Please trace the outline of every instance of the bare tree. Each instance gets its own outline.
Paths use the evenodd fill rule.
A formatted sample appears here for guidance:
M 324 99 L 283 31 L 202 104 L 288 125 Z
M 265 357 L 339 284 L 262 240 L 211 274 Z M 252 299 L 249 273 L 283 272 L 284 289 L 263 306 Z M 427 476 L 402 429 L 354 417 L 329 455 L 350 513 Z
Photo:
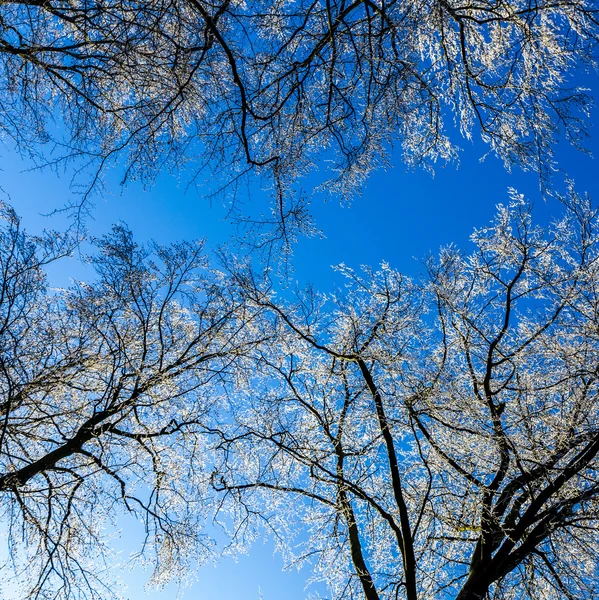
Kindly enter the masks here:
M 329 297 L 307 290 L 292 303 L 281 300 L 249 270 L 233 269 L 226 276 L 207 267 L 196 244 L 140 248 L 123 226 L 98 242 L 99 253 L 91 261 L 98 274 L 97 282 L 54 291 L 47 288 L 41 264 L 64 251 L 62 241 L 27 238 L 12 212 L 1 238 L 2 292 L 2 405 L 0 501 L 16 557 L 27 561 L 18 578 L 32 597 L 107 597 L 114 589 L 103 586 L 103 525 L 121 508 L 143 520 L 147 536 L 143 551 L 155 561 L 155 581 L 161 581 L 212 550 L 202 526 L 207 518 L 223 526 L 234 543 L 245 545 L 257 535 L 272 534 L 289 561 L 310 562 L 336 598 L 377 600 L 593 598 L 599 595 L 598 551 L 599 355 L 599 219 L 589 202 L 573 194 L 563 199 L 566 216 L 544 229 L 532 225 L 529 206 L 515 193 L 490 226 L 473 233 L 474 252 L 466 256 L 452 247 L 427 262 L 428 278 L 413 282 L 387 266 L 360 274 L 341 266 L 348 285 Z
M 108 547 L 105 537 L 118 514 L 128 511 L 144 524 L 146 535 L 143 553 L 155 562 L 154 580 L 159 582 L 210 551 L 210 540 L 202 534 L 202 523 L 209 509 L 206 499 L 208 455 L 203 453 L 202 435 L 207 415 L 218 406 L 230 382 L 233 365 L 257 339 L 251 331 L 252 319 L 218 273 L 208 268 L 199 243 L 186 243 L 169 246 L 138 247 L 126 227 L 115 227 L 110 235 L 96 241 L 99 251 L 90 261 L 98 275 L 96 282 L 56 291 L 48 288 L 42 265 L 70 249 L 54 235 L 36 239 L 24 233 L 14 212 L 5 206 L 3 213 L 9 222 L 0 235 L 0 401 L 0 510 L 10 538 L 11 556 L 23 597 L 106 598 L 115 591 L 105 585 L 102 557 Z
M 576 145 L 583 143 L 588 100 L 571 75 L 576 69 L 594 66 L 597 36 L 597 10 L 593 0 L 519 0 L 467 2 L 452 0 L 406 1 L 282 0 L 213 3 L 195 0 L 126 1 L 7 0 L 0 6 L 0 59 L 2 63 L 0 129 L 16 141 L 22 152 L 34 152 L 32 142 L 58 141 L 66 147 L 56 157 L 76 157 L 78 168 L 88 160 L 97 176 L 107 164 L 124 160 L 126 177 L 151 176 L 160 168 L 179 168 L 189 163 L 198 177 L 205 167 L 226 167 L 223 185 L 252 168 L 275 182 L 276 218 L 303 216 L 301 206 L 287 205 L 287 188 L 326 154 L 330 191 L 349 196 L 376 166 L 383 163 L 392 143 L 400 146 L 407 164 L 452 159 L 456 150 L 454 135 L 447 134 L 447 120 L 467 138 L 478 132 L 507 166 L 516 164 L 547 174 L 551 165 L 551 149 L 557 134 L 564 134 Z M 66 136 L 57 140 L 53 120 L 58 115 L 66 124 Z
M 268 527 L 292 560 L 312 562 L 336 598 L 397 599 L 579 599 L 599 596 L 599 457 L 599 221 L 589 202 L 572 194 L 567 200 L 565 217 L 544 230 L 531 224 L 530 207 L 514 192 L 509 206 L 500 207 L 495 222 L 471 236 L 476 250 L 467 256 L 450 247 L 428 263 L 428 280 L 418 284 L 385 266 L 379 271 L 359 274 L 342 267 L 348 285 L 336 295 L 301 294 L 293 305 L 280 301 L 247 274 L 237 276 L 250 302 L 267 311 L 262 328 L 278 341 L 260 349 L 244 402 L 238 401 L 215 437 L 222 456 L 211 480 L 241 525 Z

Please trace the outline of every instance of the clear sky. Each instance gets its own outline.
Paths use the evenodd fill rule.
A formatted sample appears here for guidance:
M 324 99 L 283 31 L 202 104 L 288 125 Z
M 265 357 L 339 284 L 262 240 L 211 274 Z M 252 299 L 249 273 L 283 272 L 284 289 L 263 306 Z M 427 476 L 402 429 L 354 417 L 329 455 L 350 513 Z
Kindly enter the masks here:
M 460 165 L 437 169 L 434 177 L 423 171 L 407 172 L 397 161 L 394 168 L 377 172 L 370 180 L 363 194 L 348 207 L 342 207 L 330 199 L 325 204 L 320 197 L 314 197 L 312 205 L 316 221 L 326 237 L 300 240 L 293 257 L 294 277 L 300 286 L 310 282 L 323 292 L 332 288 L 331 266 L 343 262 L 353 267 L 366 264 L 375 266 L 384 259 L 407 274 L 417 274 L 423 257 L 451 241 L 466 249 L 472 228 L 484 226 L 494 215 L 496 204 L 507 201 L 507 189 L 512 186 L 534 201 L 538 220 L 545 221 L 560 212 L 557 201 L 541 199 L 537 174 L 518 171 L 509 174 L 493 156 L 480 163 L 479 158 L 486 150 L 485 145 L 464 143 Z M 225 219 L 226 210 L 216 202 L 212 205 L 196 191 L 185 192 L 185 175 L 180 186 L 172 176 L 163 175 L 152 189 L 144 191 L 136 182 L 122 190 L 118 187 L 117 176 L 107 177 L 108 195 L 96 201 L 93 217 L 88 223 L 91 233 L 97 235 L 107 231 L 111 223 L 124 220 L 140 240 L 153 238 L 160 242 L 206 237 L 209 249 L 226 242 L 235 231 Z M 237 562 L 226 558 L 217 567 L 205 566 L 198 571 L 198 581 L 184 593 L 185 598 L 223 600 L 296 600 L 307 596 L 303 586 L 310 573 L 282 572 L 282 558 L 273 556 L 272 544 L 257 546 Z M 0 184 L 30 231 L 44 227 L 59 227 L 61 222 L 39 216 L 64 204 L 69 196 L 68 175 L 59 178 L 52 172 L 28 172 L 26 164 L 8 148 L 2 148 Z M 575 181 L 577 191 L 588 193 L 599 203 L 599 134 L 592 128 L 589 148 L 597 158 L 592 158 L 563 144 L 558 149 L 558 166 Z M 145 595 L 142 584 L 150 574 L 139 571 L 123 574 L 123 579 L 129 587 L 124 596 L 130 600 L 165 600 L 177 597 L 176 586 Z M 57 285 L 65 285 L 70 278 L 83 276 L 74 258 L 61 262 L 50 274 Z M 126 525 L 116 542 L 125 554 L 135 548 L 136 530 Z M 562 189 L 563 174 L 558 172 L 554 181 Z M 254 202 L 260 202 L 260 190 L 252 189 Z M 599 123 L 596 110 L 591 120 Z

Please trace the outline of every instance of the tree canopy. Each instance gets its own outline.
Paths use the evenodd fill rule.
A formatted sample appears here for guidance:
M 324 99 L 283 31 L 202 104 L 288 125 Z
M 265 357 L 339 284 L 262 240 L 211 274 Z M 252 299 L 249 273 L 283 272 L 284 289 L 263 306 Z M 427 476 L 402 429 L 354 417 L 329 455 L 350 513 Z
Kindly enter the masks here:
M 251 330 L 252 316 L 244 311 L 247 305 L 228 290 L 218 273 L 208 268 L 199 243 L 144 247 L 135 244 L 129 231 L 120 225 L 97 243 L 97 254 L 89 259 L 97 275 L 96 282 L 77 284 L 67 290 L 49 289 L 42 266 L 70 248 L 53 233 L 39 239 L 25 234 L 13 210 L 4 206 L 3 215 L 9 222 L 0 235 L 0 510 L 12 541 L 22 597 L 46 598 L 52 592 L 63 598 L 107 598 L 113 594 L 101 579 L 101 557 L 107 548 L 105 534 L 121 509 L 137 517 L 145 526 L 147 551 L 156 559 L 155 580 L 205 554 L 211 543 L 202 533 L 206 495 L 207 454 L 202 449 L 201 429 L 236 376 L 232 366 L 257 339 Z
M 110 529 L 123 513 L 139 520 L 146 535 L 139 555 L 152 562 L 154 583 L 166 582 L 218 553 L 213 527 L 219 527 L 231 550 L 243 549 L 259 535 L 272 535 L 285 558 L 313 570 L 335 600 L 406 600 L 575 599 L 599 597 L 599 216 L 589 201 L 571 190 L 561 200 L 564 216 L 543 228 L 533 224 L 531 206 L 514 191 L 488 227 L 474 231 L 470 253 L 449 246 L 427 261 L 422 276 L 408 278 L 384 263 L 380 269 L 337 267 L 345 286 L 333 293 L 276 291 L 270 275 L 231 255 L 207 256 L 201 242 L 138 244 L 124 224 L 92 242 L 91 255 L 82 258 L 92 278 L 58 290 L 49 285 L 45 267 L 70 256 L 80 241 L 72 233 L 29 236 L 12 207 L 0 204 L 0 518 L 10 537 L 9 569 L 26 598 L 105 599 L 119 591 L 110 583 Z M 213 191 L 235 190 L 244 177 L 261 177 L 275 199 L 266 253 L 278 236 L 286 243 L 312 223 L 294 184 L 324 164 L 321 189 L 348 199 L 395 150 L 407 166 L 455 160 L 460 139 L 480 138 L 508 169 L 515 165 L 548 179 L 558 138 L 584 147 L 590 99 L 580 74 L 597 67 L 598 13 L 595 0 L 247 0 L 8 0 L 0 2 L 0 135 L 40 164 L 71 167 L 92 178 L 81 180 L 85 200 L 110 167 L 148 182 L 165 169 L 184 171 L 193 183 L 215 174 Z
M 98 242 L 97 281 L 56 292 L 46 288 L 40 265 L 58 251 L 22 233 L 13 212 L 0 240 L 3 279 L 1 380 L 0 501 L 11 528 L 13 549 L 25 552 L 32 596 L 93 597 L 99 565 L 88 558 L 102 551 L 101 522 L 119 508 L 135 515 L 145 524 L 157 580 L 178 574 L 179 567 L 212 551 L 203 524 L 220 523 L 233 543 L 244 545 L 262 531 L 273 534 L 289 560 L 308 563 L 329 586 L 331 598 L 480 600 L 484 598 L 591 598 L 598 595 L 598 509 L 599 220 L 589 201 L 572 193 L 564 199 L 564 217 L 545 228 L 533 225 L 529 205 L 515 193 L 488 227 L 474 231 L 472 253 L 449 247 L 427 262 L 424 277 L 410 280 L 387 265 L 359 273 L 340 266 L 347 284 L 336 293 L 324 295 L 309 289 L 290 300 L 276 295 L 265 278 L 231 262 L 215 270 L 201 259 L 196 245 L 142 248 L 122 226 Z
M 576 146 L 584 142 L 588 98 L 572 73 L 595 65 L 598 25 L 594 0 L 483 0 L 473 3 L 456 0 L 392 1 L 355 0 L 235 1 L 164 0 L 148 2 L 135 0 L 8 0 L 0 5 L 0 56 L 3 84 L 0 88 L 0 130 L 15 141 L 22 152 L 34 153 L 34 142 L 57 142 L 60 148 L 47 161 L 76 158 L 78 169 L 88 162 L 96 176 L 109 164 L 125 164 L 125 177 L 154 175 L 160 168 L 190 166 L 192 179 L 207 168 L 217 168 L 223 186 L 251 168 L 274 182 L 281 217 L 289 210 L 286 188 L 327 154 L 329 189 L 340 195 L 350 195 L 385 158 L 394 143 L 408 165 L 455 157 L 458 130 L 466 139 L 478 134 L 508 166 L 516 164 L 547 174 L 551 168 L 552 147 L 557 135 L 566 135 Z
M 348 286 L 336 295 L 303 294 L 292 304 L 278 302 L 247 279 L 244 284 L 253 303 L 267 310 L 279 343 L 261 349 L 258 359 L 260 377 L 248 383 L 245 404 L 237 405 L 235 423 L 222 434 L 223 465 L 215 480 L 216 489 L 268 521 L 275 531 L 284 531 L 285 520 L 301 519 L 311 536 L 298 555 L 316 559 L 336 598 L 479 600 L 485 598 L 592 598 L 599 593 L 597 518 L 599 431 L 597 424 L 597 265 L 597 214 L 588 202 L 574 197 L 567 201 L 566 217 L 545 230 L 532 224 L 528 204 L 515 193 L 508 206 L 500 207 L 495 222 L 473 234 L 474 252 L 466 255 L 451 247 L 429 262 L 425 281 L 411 281 L 384 264 L 381 271 L 357 273 L 342 267 Z

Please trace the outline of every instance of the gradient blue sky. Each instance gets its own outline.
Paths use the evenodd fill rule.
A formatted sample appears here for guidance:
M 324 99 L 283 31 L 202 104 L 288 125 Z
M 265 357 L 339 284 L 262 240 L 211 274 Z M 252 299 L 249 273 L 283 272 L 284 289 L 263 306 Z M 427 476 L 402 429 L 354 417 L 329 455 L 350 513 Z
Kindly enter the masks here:
M 451 242 L 468 250 L 468 238 L 474 227 L 484 226 L 494 216 L 496 204 L 507 202 L 507 189 L 512 186 L 534 201 L 537 219 L 543 222 L 560 213 L 559 203 L 541 198 L 537 174 L 518 171 L 509 174 L 493 156 L 482 162 L 478 159 L 487 149 L 482 143 L 469 144 L 465 141 L 459 167 L 438 168 L 434 176 L 420 170 L 408 172 L 395 160 L 395 168 L 377 172 L 370 180 L 364 192 L 348 207 L 342 207 L 330 199 L 326 204 L 318 196 L 311 202 L 315 218 L 325 237 L 301 240 L 295 249 L 293 278 L 300 287 L 311 281 L 321 291 L 331 290 L 334 278 L 330 266 L 343 262 L 353 267 L 366 264 L 375 266 L 384 260 L 407 274 L 414 275 L 421 269 L 421 258 Z M 97 200 L 92 219 L 87 222 L 93 235 L 105 233 L 113 222 L 125 221 L 140 240 L 155 239 L 160 242 L 206 237 L 209 249 L 227 241 L 235 231 L 225 219 L 226 210 L 216 202 L 212 205 L 196 191 L 185 192 L 185 176 L 180 186 L 174 176 L 162 175 L 150 190 L 144 191 L 136 182 L 121 191 L 116 175 L 107 177 L 108 195 Z M 282 572 L 282 559 L 273 555 L 273 546 L 267 543 L 256 547 L 236 562 L 228 557 L 214 567 L 210 565 L 198 569 L 198 581 L 184 593 L 185 598 L 223 600 L 299 600 L 306 596 L 305 581 L 311 573 Z M 51 172 L 28 171 L 28 166 L 8 146 L 0 149 L 1 159 L 0 184 L 29 231 L 60 226 L 60 220 L 39 216 L 65 204 L 70 195 L 68 173 L 62 178 Z M 577 192 L 587 192 L 599 203 L 599 134 L 591 128 L 588 147 L 597 158 L 583 154 L 562 143 L 557 149 L 558 167 L 575 181 Z M 145 593 L 143 585 L 149 574 L 139 570 L 121 574 L 129 588 L 125 593 L 127 600 L 169 600 L 177 597 L 177 586 L 169 586 L 165 590 Z M 75 259 L 62 261 L 50 274 L 57 285 L 65 285 L 71 277 L 80 277 L 82 272 Z M 125 523 L 121 536 L 114 541 L 124 554 L 135 550 L 138 530 Z M 563 173 L 558 172 L 554 178 L 558 188 L 563 189 Z M 253 201 L 260 202 L 260 190 L 252 189 Z M 599 122 L 596 110 L 590 122 Z

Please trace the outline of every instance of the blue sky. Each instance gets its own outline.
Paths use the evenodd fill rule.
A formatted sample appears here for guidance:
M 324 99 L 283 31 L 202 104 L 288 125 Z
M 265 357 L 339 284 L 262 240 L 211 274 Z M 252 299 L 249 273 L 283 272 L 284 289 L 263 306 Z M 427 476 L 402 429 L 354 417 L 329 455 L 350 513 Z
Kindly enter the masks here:
M 295 249 L 293 278 L 300 287 L 311 281 L 321 291 L 331 290 L 334 280 L 330 266 L 343 262 L 355 268 L 362 264 L 375 265 L 384 260 L 407 274 L 417 274 L 424 256 L 451 242 L 466 249 L 472 228 L 483 226 L 494 216 L 496 204 L 507 201 L 507 188 L 514 187 L 534 202 L 538 220 L 545 221 L 560 212 L 558 202 L 540 197 L 538 175 L 517 170 L 509 174 L 493 156 L 481 163 L 479 157 L 487 150 L 483 144 L 465 142 L 459 165 L 436 169 L 434 177 L 421 170 L 409 172 L 394 160 L 395 168 L 375 173 L 362 194 L 348 208 L 315 196 L 312 206 L 317 223 L 325 237 L 301 240 Z M 225 220 L 226 210 L 215 201 L 212 205 L 196 191 L 185 192 L 185 176 L 181 177 L 182 185 L 172 176 L 162 175 L 151 189 L 145 190 L 135 182 L 123 190 L 119 189 L 116 175 L 107 177 L 108 195 L 95 200 L 96 206 L 88 225 L 92 234 L 98 235 L 107 231 L 111 223 L 125 221 L 140 240 L 153 238 L 160 242 L 206 237 L 211 249 L 229 240 L 235 229 Z M 273 547 L 269 543 L 257 547 L 237 561 L 225 558 L 216 568 L 210 565 L 199 569 L 197 582 L 185 593 L 185 597 L 221 600 L 258 600 L 261 591 L 263 600 L 293 600 L 305 597 L 304 586 L 309 573 L 282 572 L 282 559 L 273 556 Z M 2 151 L 0 184 L 30 231 L 45 227 L 60 227 L 60 219 L 49 219 L 39 215 L 61 206 L 69 197 L 69 176 L 58 177 L 52 172 L 27 172 L 28 165 L 6 146 Z M 597 158 L 592 158 L 563 144 L 558 147 L 557 157 L 560 169 L 575 181 L 577 192 L 587 192 L 599 203 L 599 134 L 592 128 L 589 148 Z M 177 596 L 177 587 L 171 586 L 162 591 L 144 594 L 143 583 L 150 574 L 139 571 L 122 574 L 130 589 L 124 595 L 130 600 L 167 600 Z M 66 285 L 71 277 L 82 277 L 82 271 L 75 259 L 62 261 L 51 273 L 56 285 Z M 119 542 L 124 553 L 135 549 L 136 529 L 125 525 Z M 563 173 L 556 173 L 555 182 L 562 190 Z M 252 189 L 253 201 L 260 202 L 260 190 Z M 596 110 L 591 120 L 598 123 Z
M 303 238 L 295 248 L 293 259 L 293 278 L 300 286 L 310 282 L 323 291 L 330 285 L 331 266 L 343 262 L 353 267 L 363 264 L 376 265 L 385 260 L 406 273 L 414 275 L 422 258 L 449 242 L 465 248 L 473 228 L 484 226 L 494 216 L 496 204 L 507 202 L 508 188 L 513 187 L 535 203 L 535 214 L 541 221 L 560 212 L 559 204 L 551 198 L 542 199 L 537 173 L 515 169 L 510 174 L 497 159 L 491 156 L 481 162 L 480 158 L 488 148 L 480 142 L 472 144 L 464 141 L 459 165 L 438 166 L 433 175 L 421 169 L 409 171 L 396 160 L 393 168 L 376 171 L 361 194 L 348 205 L 342 206 L 333 199 L 314 196 L 311 208 L 324 237 Z M 180 239 L 206 238 L 209 250 L 229 242 L 236 229 L 226 219 L 227 211 L 218 200 L 212 202 L 201 196 L 201 190 L 186 189 L 184 173 L 179 179 L 163 173 L 152 188 L 144 190 L 136 181 L 121 190 L 117 176 L 107 176 L 107 194 L 94 200 L 95 206 L 87 223 L 91 235 L 102 235 L 112 224 L 121 221 L 127 223 L 139 240 L 153 239 L 164 243 Z M 30 165 L 5 148 L 2 154 L 0 184 L 23 219 L 26 228 L 32 231 L 45 227 L 60 228 L 62 218 L 41 216 L 62 205 L 71 198 L 68 173 L 60 177 L 49 171 L 30 171 Z M 563 190 L 564 173 L 576 183 L 576 190 L 599 200 L 599 134 L 591 128 L 591 138 L 587 146 L 596 158 L 582 153 L 563 143 L 558 148 L 557 155 L 560 171 L 555 174 L 554 182 L 558 190 Z M 252 187 L 252 202 L 259 205 L 267 202 L 266 193 Z M 57 275 L 62 283 L 67 281 L 69 268 L 63 265 Z M 595 110 L 591 121 L 598 122 Z

